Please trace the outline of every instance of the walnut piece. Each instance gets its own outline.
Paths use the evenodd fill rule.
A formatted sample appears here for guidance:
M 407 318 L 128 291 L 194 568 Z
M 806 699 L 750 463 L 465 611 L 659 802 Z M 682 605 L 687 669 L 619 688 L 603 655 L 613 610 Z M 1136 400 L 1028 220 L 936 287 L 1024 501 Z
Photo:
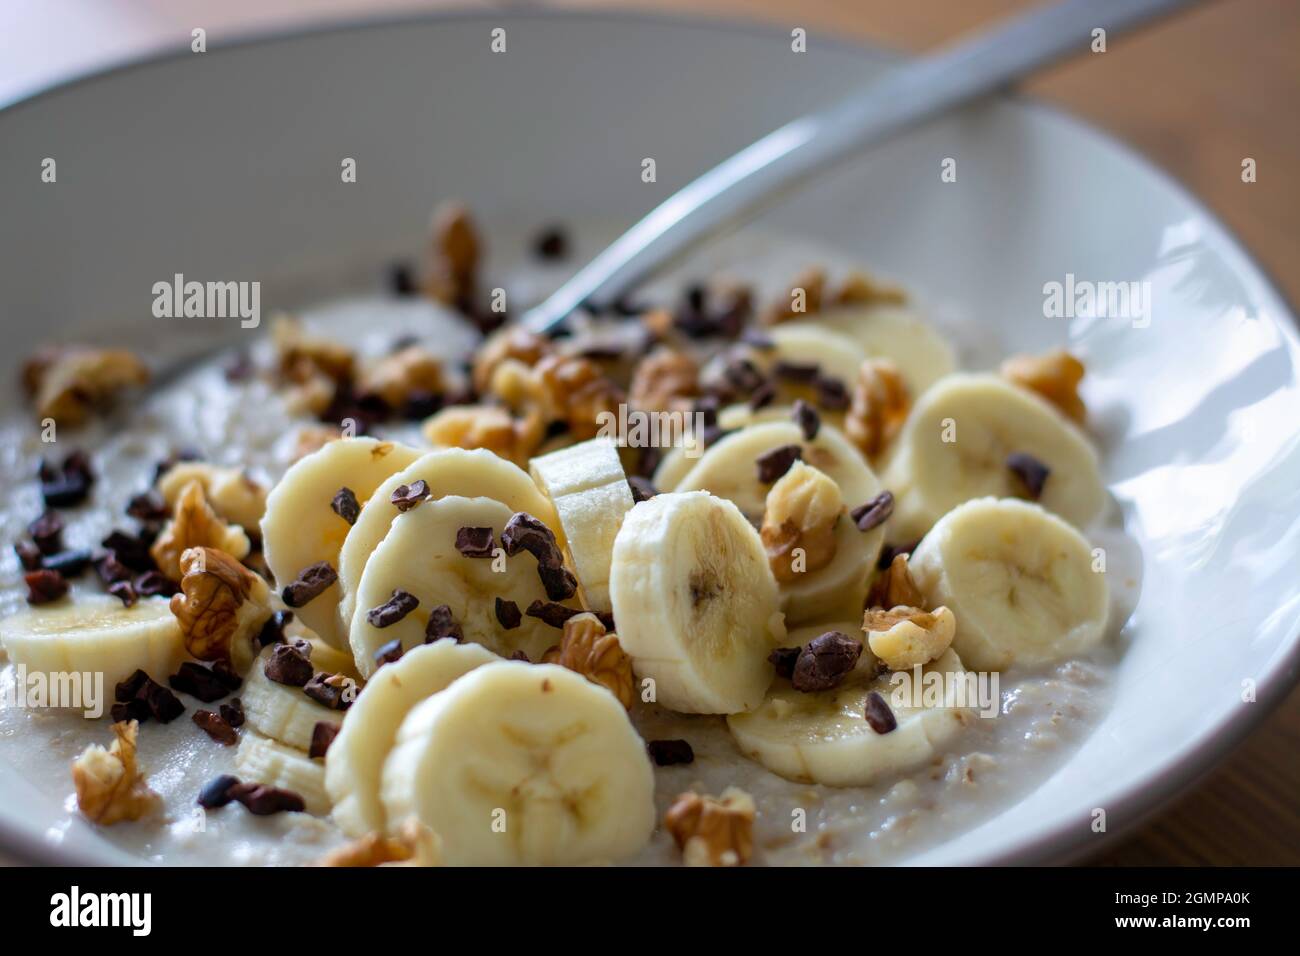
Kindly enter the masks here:
M 1086 408 L 1078 393 L 1078 387 L 1085 373 L 1085 366 L 1068 351 L 1058 349 L 1040 355 L 1020 354 L 1007 359 L 1000 367 L 1000 374 L 1010 382 L 1035 392 L 1052 404 L 1073 421 L 1082 423 L 1086 416 Z
M 824 269 L 820 267 L 810 267 L 797 275 L 784 294 L 765 310 L 763 317 L 763 323 L 770 325 L 819 313 L 822 309 L 827 277 Z
M 430 350 L 419 345 L 410 345 L 375 361 L 363 370 L 357 382 L 357 391 L 359 395 L 379 397 L 390 409 L 400 409 L 410 398 L 422 394 L 437 394 L 444 390 L 442 363 Z
M 658 348 L 637 364 L 630 386 L 629 401 L 632 407 L 643 411 L 666 412 L 687 412 L 691 410 L 693 398 L 699 395 L 699 366 L 687 353 L 667 348 Z
M 845 419 L 845 434 L 869 459 L 875 459 L 885 450 L 901 430 L 911 406 L 908 390 L 896 365 L 887 359 L 866 359 L 860 365 L 857 379 L 853 389 L 850 407 Z
M 865 612 L 863 626 L 870 649 L 890 670 L 899 671 L 926 664 L 942 655 L 952 643 L 956 630 L 956 618 L 951 610 L 942 606 L 929 613 L 916 607 L 896 606 L 889 610 L 873 609 Z
M 839 488 L 833 480 L 816 468 L 797 460 L 768 492 L 760 533 L 773 574 L 780 583 L 791 583 L 804 574 L 814 572 L 830 564 L 836 553 L 836 526 L 844 507 Z
M 730 786 L 717 798 L 692 792 L 680 794 L 665 815 L 664 826 L 682 850 L 685 863 L 690 866 L 733 866 L 745 864 L 751 858 L 753 847 L 753 826 L 756 810 L 752 797 L 744 791 Z
M 32 357 L 24 366 L 22 375 L 25 388 L 33 401 L 38 419 L 51 418 L 61 425 L 75 426 L 83 423 L 93 411 L 123 389 L 144 384 L 149 380 L 149 370 L 131 351 L 119 349 L 100 349 L 83 346 L 71 346 L 45 350 Z
M 436 866 L 441 865 L 441 842 L 432 830 L 414 818 L 409 818 L 399 826 L 394 834 L 388 835 L 374 832 L 350 842 L 326 855 L 317 865 L 327 867 Z
M 508 410 L 495 406 L 481 405 L 447 407 L 427 420 L 422 427 L 423 434 L 430 443 L 437 447 L 484 448 L 523 467 L 545 437 L 545 425 L 541 418 L 515 419 Z
M 906 294 L 900 289 L 879 284 L 862 270 L 853 270 L 847 274 L 839 287 L 830 296 L 830 303 L 837 306 L 854 306 L 884 304 L 903 304 L 906 300 Z
M 496 367 L 507 359 L 514 360 L 529 368 L 535 366 L 540 359 L 554 351 L 551 341 L 520 326 L 507 326 L 489 336 L 477 351 L 473 360 L 471 375 L 472 384 L 479 394 L 487 393 Z
M 482 251 L 477 231 L 466 206 L 457 202 L 447 202 L 436 208 L 432 217 L 428 267 L 423 289 L 427 296 L 446 305 L 461 305 L 472 299 L 477 286 L 477 273 Z
M 277 357 L 277 368 L 280 376 L 286 382 L 297 385 L 319 385 L 325 382 L 336 384 L 350 380 L 353 374 L 355 361 L 352 351 L 345 346 L 329 339 L 307 332 L 301 321 L 295 317 L 280 315 L 272 321 L 271 334 Z
M 896 554 L 889 567 L 879 574 L 871 586 L 866 603 L 868 608 L 879 609 L 901 606 L 924 607 L 924 597 L 909 571 L 907 554 Z
M 149 550 L 161 573 L 174 582 L 180 582 L 182 573 L 180 562 L 182 552 L 195 547 L 216 548 L 240 560 L 247 556 L 251 547 L 247 534 L 239 527 L 225 523 L 208 503 L 202 483 L 192 479 L 183 486 L 176 498 L 172 516 Z
M 596 436 L 600 427 L 597 419 L 601 412 L 617 413 L 618 407 L 625 399 L 623 392 L 602 370 L 594 361 L 578 356 L 549 355 L 538 362 L 534 370 L 547 393 L 551 419 L 567 423 L 573 440 L 582 441 Z
M 295 463 L 299 460 L 319 450 L 331 441 L 342 438 L 342 432 L 338 427 L 323 425 L 307 425 L 299 429 L 293 448 L 291 462 Z
M 272 613 L 267 582 L 223 551 L 205 547 L 187 549 L 181 556 L 181 593 L 171 596 L 170 610 L 179 623 L 186 650 L 198 660 L 224 661 L 242 674 L 255 658 L 254 640 Z
M 138 721 L 132 720 L 112 724 L 115 739 L 108 749 L 96 744 L 90 744 L 72 764 L 72 774 L 78 805 L 83 814 L 92 822 L 106 826 L 125 820 L 138 820 L 157 813 L 163 803 L 161 797 L 149 788 L 136 760 Z
M 169 507 L 174 509 L 185 487 L 192 481 L 197 481 L 201 486 L 207 501 L 217 515 L 246 529 L 257 529 L 264 513 L 268 491 L 267 487 L 249 476 L 242 469 L 217 466 L 202 462 L 179 462 L 159 477 L 157 487 Z
M 609 633 L 597 617 L 590 612 L 573 616 L 565 622 L 561 644 L 548 650 L 542 658 L 542 663 L 556 663 L 584 676 L 589 680 L 606 688 L 630 711 L 634 700 L 634 680 L 630 658 L 622 649 L 616 634 Z

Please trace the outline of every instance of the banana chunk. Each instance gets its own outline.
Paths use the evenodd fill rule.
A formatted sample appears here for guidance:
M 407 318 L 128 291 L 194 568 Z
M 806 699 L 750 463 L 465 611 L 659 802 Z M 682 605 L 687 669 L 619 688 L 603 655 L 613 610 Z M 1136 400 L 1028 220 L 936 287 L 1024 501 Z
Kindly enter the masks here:
M 347 834 L 358 837 L 386 830 L 386 818 L 380 792 L 383 765 L 395 742 L 398 730 L 410 710 L 476 667 L 501 659 L 478 644 L 459 644 L 448 638 L 412 649 L 395 662 L 380 667 L 349 710 L 346 721 L 325 755 L 325 784 L 334 805 L 333 819 Z
M 1050 470 L 1037 502 L 1077 527 L 1084 528 L 1099 514 L 1104 502 L 1104 490 L 1096 452 L 1080 430 L 1048 402 L 1032 392 L 1008 383 L 998 375 L 959 373 L 937 382 L 917 401 L 882 470 L 885 483 L 894 493 L 898 502 L 891 522 L 894 536 L 900 539 L 919 538 L 942 516 L 966 500 L 987 496 L 1015 497 L 1023 493 L 1020 482 L 1007 460 L 1014 454 L 1031 456 Z
M 1074 527 L 1035 504 L 1013 499 L 981 498 L 949 511 L 933 528 L 909 559 L 908 568 L 930 606 L 945 605 L 955 613 L 958 622 L 953 647 L 975 670 L 1001 670 L 1014 665 L 1033 666 L 1082 654 L 1103 640 L 1109 615 L 1109 596 L 1104 573 L 1095 570 L 1091 545 Z
M 812 442 L 805 441 L 799 427 L 790 421 L 758 423 L 726 436 L 709 448 L 673 491 L 705 490 L 735 503 L 746 516 L 761 520 L 772 484 L 760 481 L 755 462 L 762 455 L 787 445 L 799 446 L 802 461 L 822 472 L 838 486 L 843 503 L 851 510 L 874 498 L 881 490 L 880 482 L 858 452 L 837 429 L 823 422 Z M 861 610 L 870 574 L 884 541 L 884 525 L 861 533 L 846 513 L 835 527 L 835 557 L 827 567 L 797 575 L 795 580 L 780 585 L 782 604 L 788 621 L 793 624 L 833 616 L 851 616 Z
M 456 549 L 457 532 L 464 527 L 489 527 L 497 541 L 513 512 L 507 505 L 491 498 L 451 496 L 425 502 L 397 517 L 388 533 L 367 562 L 359 584 L 349 639 L 358 671 L 367 679 L 377 670 L 376 651 L 396 639 L 408 650 L 425 642 L 431 614 L 443 605 L 466 641 L 476 642 L 505 657 L 521 649 L 534 661 L 559 640 L 559 630 L 526 613 L 517 627 L 507 629 L 496 615 L 496 598 L 511 601 L 523 612 L 535 601 L 547 602 L 547 595 L 538 573 L 536 558 L 523 552 L 508 559 L 466 557 Z M 395 590 L 405 591 L 420 603 L 398 621 L 382 626 L 367 613 L 389 601 Z
M 627 516 L 615 540 L 610 590 L 620 641 L 638 677 L 654 679 L 656 701 L 674 710 L 689 713 L 734 713 L 758 706 L 774 672 L 766 657 L 785 632 L 777 587 L 758 533 L 734 504 L 701 491 L 663 494 L 637 504 Z
M 306 568 L 323 561 L 338 569 L 340 549 L 350 529 L 348 522 L 331 508 L 331 503 L 341 488 L 349 488 L 360 502 L 365 502 L 385 478 L 415 461 L 420 452 L 404 445 L 367 438 L 348 438 L 332 441 L 292 465 L 268 496 L 261 525 L 266 563 L 280 588 L 290 583 Z M 295 611 L 299 619 L 331 646 L 345 647 L 347 634 L 338 624 L 338 604 L 341 593 L 337 582 Z
M 77 594 L 58 603 L 28 609 L 0 620 L 0 643 L 13 663 L 24 666 L 29 673 L 102 674 L 106 694 L 138 669 L 163 683 L 187 657 L 179 624 L 170 611 L 167 598 L 145 598 L 126 608 L 118 598 L 106 595 Z
M 330 798 L 325 785 L 325 769 L 322 761 L 308 757 L 306 753 L 245 729 L 234 757 L 235 772 L 243 781 L 291 791 L 302 797 L 307 812 L 319 816 L 328 815 L 331 807 Z
M 380 483 L 363 507 L 342 545 L 337 566 L 341 596 L 338 611 L 339 625 L 345 635 L 349 632 L 357 606 L 357 590 L 367 562 L 388 533 L 399 513 L 391 498 L 393 491 L 400 486 L 422 481 L 427 483 L 430 501 L 449 496 L 490 498 L 504 503 L 511 511 L 530 513 L 553 529 L 559 528 L 553 507 L 525 471 L 485 449 L 468 450 L 456 448 L 438 450 L 424 455 Z
M 564 667 L 501 661 L 479 666 L 414 708 L 403 721 L 383 769 L 381 794 L 391 828 L 414 816 L 441 837 L 447 865 L 568 865 L 614 861 L 633 855 L 647 843 L 655 824 L 653 773 L 646 749 L 621 704 L 607 691 Z
M 894 689 L 888 674 L 867 682 L 854 681 L 831 690 L 809 693 L 794 690 L 787 681 L 780 680 L 756 711 L 727 717 L 727 725 L 741 752 L 775 773 L 792 781 L 842 787 L 865 786 L 926 764 L 957 735 L 972 715 L 967 708 L 954 706 L 958 698 L 950 691 L 944 695 L 943 706 L 897 706 L 891 701 Z M 897 726 L 882 734 L 866 718 L 868 699 L 875 692 L 886 702 Z M 960 674 L 965 670 L 958 655 L 950 650 L 921 671 Z
M 597 612 L 611 611 L 608 585 L 614 540 L 625 515 L 632 509 L 634 502 L 616 447 L 608 438 L 597 438 L 533 459 L 530 463 L 531 475 L 553 503 L 567 543 L 567 551 L 579 582 L 584 607 Z
M 315 724 L 323 722 L 338 727 L 343 723 L 344 712 L 328 708 L 309 697 L 301 688 L 272 681 L 265 673 L 265 667 L 276 646 L 272 645 L 263 651 L 250 670 L 240 693 L 248 724 L 267 737 L 303 752 L 310 751 Z

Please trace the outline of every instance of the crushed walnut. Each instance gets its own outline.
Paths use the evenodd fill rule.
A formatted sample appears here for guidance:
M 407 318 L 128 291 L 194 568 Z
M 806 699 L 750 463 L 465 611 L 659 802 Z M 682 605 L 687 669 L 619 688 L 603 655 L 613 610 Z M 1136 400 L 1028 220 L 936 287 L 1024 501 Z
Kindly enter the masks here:
M 426 347 L 413 344 L 400 349 L 365 366 L 360 373 L 356 386 L 357 393 L 362 396 L 379 398 L 389 409 L 400 409 L 412 398 L 422 395 L 436 395 L 442 393 L 445 386 L 441 360 Z
M 638 410 L 650 412 L 687 412 L 691 410 L 694 398 L 700 394 L 699 367 L 691 356 L 682 351 L 662 347 L 653 351 L 637 364 L 631 383 L 629 393 L 629 404 Z
M 248 555 L 251 545 L 247 535 L 240 527 L 224 522 L 209 505 L 201 481 L 191 480 L 179 491 L 173 511 L 173 515 L 150 548 L 150 553 L 162 574 L 174 582 L 179 582 L 183 573 L 180 564 L 181 555 L 186 550 L 197 547 L 216 548 L 240 560 Z
M 539 418 L 516 419 L 504 408 L 487 405 L 449 406 L 427 419 L 421 428 L 425 437 L 435 447 L 484 448 L 523 467 L 545 438 L 545 427 Z
M 482 251 L 477 230 L 466 206 L 457 202 L 446 202 L 435 209 L 431 220 L 428 268 L 424 279 L 424 291 L 427 296 L 446 305 L 461 306 L 471 301 L 477 290 L 477 274 Z
M 191 481 L 196 481 L 201 485 L 206 500 L 219 517 L 247 529 L 257 530 L 264 513 L 268 491 L 265 485 L 251 477 L 243 469 L 222 467 L 202 462 L 179 462 L 162 474 L 157 481 L 157 488 L 170 508 L 174 509 L 183 491 Z
M 112 724 L 115 739 L 108 749 L 96 744 L 89 745 L 72 763 L 72 773 L 78 806 L 83 814 L 95 824 L 109 825 L 125 820 L 139 820 L 155 814 L 163 806 L 161 797 L 149 788 L 136 760 L 138 721 L 131 720 Z
M 768 307 L 763 314 L 763 323 L 770 325 L 815 314 L 828 307 L 865 306 L 883 304 L 900 304 L 906 301 L 906 295 L 901 289 L 879 283 L 862 270 L 852 270 L 836 285 L 828 284 L 826 271 L 819 267 L 810 267 L 797 276 L 783 295 Z
M 580 356 L 549 355 L 543 358 L 533 369 L 546 391 L 552 420 L 565 422 L 574 441 L 581 441 L 594 437 L 599 430 L 598 416 L 603 412 L 617 413 L 618 406 L 626 398 L 617 384 L 610 379 L 594 361 Z
M 593 613 L 582 613 L 570 617 L 564 624 L 561 644 L 548 650 L 542 658 L 542 663 L 555 663 L 584 676 L 589 680 L 606 688 L 630 711 L 634 700 L 634 680 L 630 658 L 622 649 L 616 634 L 606 632 L 606 628 Z
M 908 565 L 907 554 L 896 554 L 887 568 L 877 575 L 868 594 L 866 605 L 869 608 L 889 608 L 901 606 L 924 607 L 924 597 L 911 574 Z
M 308 332 L 299 318 L 278 314 L 271 323 L 271 335 L 277 358 L 277 371 L 285 382 L 302 385 L 320 377 L 335 385 L 349 380 L 353 377 L 355 361 L 352 350 L 333 340 Z
M 956 618 L 951 610 L 942 606 L 929 613 L 913 606 L 895 606 L 889 610 L 872 609 L 865 612 L 863 626 L 870 649 L 890 670 L 899 671 L 926 664 L 942 655 L 951 645 L 956 633 Z
M 338 427 L 323 425 L 306 425 L 298 430 L 291 455 L 291 463 L 295 463 L 308 455 L 318 451 L 331 441 L 344 437 L 342 432 Z
M 186 650 L 198 660 L 225 662 L 242 674 L 251 663 L 256 653 L 254 641 L 271 614 L 269 588 L 266 581 L 223 551 L 205 547 L 187 549 L 181 556 L 181 593 L 171 596 L 170 610 L 179 623 Z
M 552 343 L 547 339 L 519 326 L 508 326 L 490 335 L 475 353 L 471 370 L 471 379 L 474 389 L 480 394 L 488 392 L 496 367 L 506 360 L 514 360 L 529 368 L 554 351 Z
M 906 294 L 899 288 L 880 284 L 862 270 L 851 270 L 830 297 L 831 304 L 838 306 L 858 306 L 882 304 L 903 304 L 906 300 Z
M 325 867 L 436 866 L 441 864 L 441 843 L 434 832 L 414 818 L 408 818 L 390 835 L 373 832 L 350 842 L 326 855 L 317 865 Z
M 887 359 L 866 359 L 860 365 L 845 423 L 845 434 L 868 459 L 875 459 L 889 446 L 903 426 L 911 405 L 908 390 L 896 365 Z
M 98 408 L 126 388 L 144 384 L 150 379 L 147 367 L 130 351 L 119 349 L 99 349 L 83 345 L 42 350 L 26 362 L 22 372 L 23 385 L 34 404 L 38 419 L 52 419 L 60 425 L 73 426 L 81 424 Z
M 717 798 L 692 792 L 680 794 L 665 815 L 664 826 L 682 850 L 684 862 L 690 866 L 733 866 L 745 864 L 751 858 L 753 847 L 753 826 L 756 814 L 755 802 L 747 792 L 730 786 Z
M 760 533 L 773 574 L 780 583 L 789 583 L 798 579 L 802 574 L 814 572 L 830 564 L 836 553 L 835 528 L 844 508 L 838 485 L 821 471 L 797 460 L 772 487 L 768 493 Z
M 1008 381 L 1037 393 L 1075 422 L 1082 423 L 1086 416 L 1086 408 L 1077 390 L 1085 372 L 1084 364 L 1066 350 L 1058 349 L 1039 355 L 1022 354 L 1013 356 L 1002 363 L 999 373 Z
M 776 300 L 763 314 L 763 323 L 771 325 L 821 312 L 827 277 L 825 270 L 820 267 L 810 267 L 797 275 L 783 295 Z

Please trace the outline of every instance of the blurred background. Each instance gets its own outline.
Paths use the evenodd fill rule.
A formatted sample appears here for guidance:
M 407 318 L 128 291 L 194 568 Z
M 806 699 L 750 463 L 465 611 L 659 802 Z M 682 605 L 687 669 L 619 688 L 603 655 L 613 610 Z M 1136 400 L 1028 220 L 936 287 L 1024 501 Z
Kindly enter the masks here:
M 1118 42 L 1103 56 L 1082 57 L 1039 75 L 1023 92 L 1069 111 L 1114 134 L 1180 180 L 1234 230 L 1293 304 L 1300 303 L 1300 112 L 1300 0 L 1215 0 L 1136 38 Z M 365 17 L 447 9 L 542 8 L 541 2 L 470 3 L 441 0 L 3 0 L 0 4 L 0 106 L 58 81 L 137 57 L 189 44 L 192 28 L 204 27 L 210 46 L 251 33 Z M 1247 739 L 1231 759 L 1140 828 L 1088 861 L 1097 864 L 1292 864 L 1300 863 L 1300 690 Z M 583 0 L 553 6 L 653 11 L 661 14 L 763 21 L 911 52 L 922 51 L 1038 2 L 1034 0 L 726 0 Z M 1241 159 L 1255 158 L 1259 181 L 1247 186 L 1240 181 Z

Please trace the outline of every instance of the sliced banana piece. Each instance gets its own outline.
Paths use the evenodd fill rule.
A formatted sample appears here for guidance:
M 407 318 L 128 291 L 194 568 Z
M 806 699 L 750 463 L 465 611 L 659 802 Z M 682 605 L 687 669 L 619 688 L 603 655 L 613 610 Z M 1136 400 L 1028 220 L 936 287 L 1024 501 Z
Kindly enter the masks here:
M 867 356 L 853 338 L 815 320 L 787 322 L 770 329 L 766 332 L 776 348 L 758 353 L 767 365 L 780 361 L 798 364 L 816 364 L 821 374 L 838 379 L 851 388 L 856 379 L 860 364 Z
M 532 460 L 529 468 L 533 478 L 550 499 L 563 529 L 567 552 L 578 579 L 584 606 L 591 611 L 606 612 L 611 610 L 608 587 L 613 542 L 625 515 L 633 507 L 634 501 L 615 444 L 607 438 L 596 438 Z
M 734 713 L 758 706 L 774 672 L 766 657 L 785 634 L 777 587 L 758 533 L 734 504 L 701 491 L 663 494 L 637 504 L 627 516 L 615 540 L 610 590 L 621 646 L 631 656 L 636 676 L 655 680 L 655 701 L 676 711 L 691 713 Z
M 1022 494 L 1020 480 L 1006 463 L 1012 453 L 1028 454 L 1051 470 L 1038 501 L 1044 507 L 1083 529 L 1099 514 L 1105 499 L 1097 454 L 1082 432 L 1044 399 L 991 373 L 958 373 L 937 382 L 916 403 L 882 470 L 885 482 L 898 500 L 890 528 L 901 539 L 921 537 L 938 518 L 966 500 L 983 496 L 1012 497 Z
M 909 559 L 908 568 L 930 606 L 947 605 L 956 615 L 957 625 L 953 648 L 976 670 L 1001 670 L 1014 665 L 1033 666 L 1083 654 L 1103 639 L 1110 610 L 1105 574 L 1097 569 L 1090 544 L 1074 527 L 1038 506 L 1021 500 L 985 498 L 967 502 L 948 513 L 932 529 Z
M 348 835 L 357 836 L 386 830 L 386 819 L 380 793 L 383 765 L 396 740 L 398 729 L 410 710 L 474 668 L 501 659 L 478 644 L 457 644 L 454 640 L 444 639 L 411 649 L 399 660 L 379 668 L 348 712 L 347 718 L 325 757 L 325 784 L 334 805 L 333 819 Z
M 855 448 L 831 425 L 823 423 L 813 441 L 807 443 L 797 425 L 785 421 L 754 424 L 723 438 L 705 452 L 698 464 L 687 473 L 674 490 L 682 492 L 701 489 L 734 502 L 747 516 L 761 521 L 770 485 L 759 481 L 756 461 L 761 455 L 785 445 L 799 445 L 803 462 L 818 468 L 835 482 L 849 511 L 874 498 L 881 490 L 880 482 Z M 884 540 L 884 525 L 861 533 L 846 513 L 836 528 L 836 556 L 829 565 L 781 586 L 783 608 L 790 623 L 799 623 L 819 617 L 848 615 L 861 610 L 871 572 Z
M 23 610 L 0 621 L 0 643 L 13 663 L 24 666 L 29 673 L 102 674 L 107 694 L 139 668 L 163 684 L 186 657 L 182 634 L 166 598 L 143 598 L 129 608 L 114 596 L 79 593 L 57 602 Z
M 868 785 L 926 764 L 940 749 L 945 748 L 973 716 L 967 708 L 954 706 L 959 700 L 952 686 L 948 685 L 942 707 L 897 706 L 888 674 L 867 682 L 852 682 L 828 691 L 805 693 L 793 689 L 787 681 L 781 680 L 755 712 L 728 716 L 727 724 L 741 752 L 781 776 L 794 781 L 844 787 Z M 868 695 L 878 693 L 888 705 L 898 726 L 886 733 L 877 732 L 865 717 Z M 922 669 L 923 674 L 934 672 L 962 673 L 965 667 L 952 650 Z
M 330 507 L 340 488 L 349 488 L 362 503 L 386 477 L 412 463 L 419 455 L 418 450 L 402 445 L 363 437 L 334 440 L 292 465 L 268 496 L 261 525 L 265 560 L 280 589 L 294 581 L 302 570 L 323 560 L 338 570 L 340 549 L 351 526 Z M 338 626 L 337 609 L 341 591 L 337 582 L 295 612 L 300 620 L 328 643 L 339 648 L 346 645 L 346 633 Z
M 567 865 L 614 861 L 633 855 L 647 843 L 655 824 L 653 774 L 644 744 L 615 696 L 578 674 L 558 666 L 501 661 L 478 667 L 414 708 L 401 724 L 394 747 L 384 764 L 381 794 L 391 828 L 414 816 L 441 837 L 447 865 Z
M 307 812 L 319 816 L 330 814 L 331 802 L 325 784 L 325 767 L 321 760 L 308 757 L 306 753 L 245 729 L 242 735 L 234 757 L 235 774 L 244 782 L 250 782 L 291 791 L 302 797 Z
M 956 371 L 957 365 L 954 348 L 936 329 L 922 320 L 909 309 L 894 305 L 876 305 L 867 307 L 842 307 L 820 313 L 815 321 L 823 326 L 851 338 L 868 358 L 883 358 L 891 360 L 898 368 L 914 401 L 939 379 Z
M 248 724 L 264 735 L 289 746 L 305 752 L 310 749 L 313 732 L 317 723 L 322 722 L 340 726 L 343 722 L 344 712 L 328 708 L 307 696 L 303 689 L 275 682 L 266 676 L 265 666 L 274 649 L 273 645 L 265 649 L 249 671 L 239 692 Z
M 432 500 L 453 496 L 490 498 L 504 503 L 514 512 L 528 512 L 559 533 L 559 524 L 552 506 L 527 473 L 514 464 L 485 449 L 468 450 L 458 449 L 438 449 L 424 455 L 381 483 L 370 497 L 344 541 L 339 557 L 339 586 L 342 594 L 338 611 L 340 626 L 346 634 L 349 630 L 356 610 L 357 591 L 365 565 L 386 535 L 400 512 L 390 501 L 395 488 L 422 480 L 427 483 Z
M 424 643 L 431 610 L 445 604 L 466 641 L 476 642 L 505 657 L 521 649 L 534 661 L 559 640 L 561 631 L 525 613 L 518 627 L 506 629 L 497 618 L 495 598 L 513 601 L 524 612 L 532 602 L 549 600 L 537 572 L 536 558 L 524 551 L 506 560 L 464 557 L 455 547 L 457 531 L 463 527 L 491 527 L 497 540 L 512 514 L 511 508 L 495 499 L 448 496 L 419 505 L 399 517 L 366 564 L 357 592 L 357 607 L 350 631 L 350 642 L 358 671 L 367 679 L 376 669 L 375 652 L 397 638 L 407 650 Z M 383 628 L 370 622 L 368 611 L 389 601 L 396 588 L 407 592 L 419 600 L 419 605 L 402 619 Z

